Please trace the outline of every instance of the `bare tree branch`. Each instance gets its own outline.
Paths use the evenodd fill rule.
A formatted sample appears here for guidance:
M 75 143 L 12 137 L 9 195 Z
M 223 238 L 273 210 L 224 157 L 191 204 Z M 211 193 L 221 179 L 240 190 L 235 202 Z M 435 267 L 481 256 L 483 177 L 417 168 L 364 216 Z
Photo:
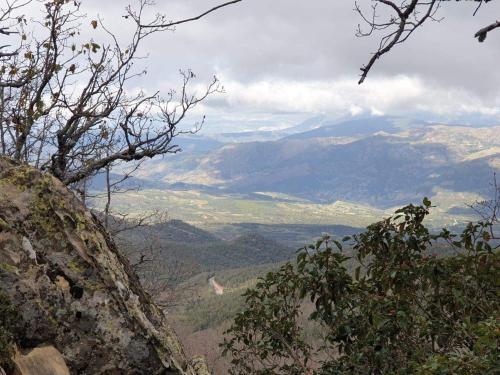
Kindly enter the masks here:
M 140 26 L 147 28 L 170 28 L 174 26 L 198 20 L 222 8 L 241 2 L 243 0 L 234 0 L 232 1 L 226 2 L 210 9 L 197 16 L 181 20 L 168 22 L 166 23 L 161 23 L 145 24 Z
M 474 36 L 476 39 L 477 37 L 479 42 L 484 42 L 484 41 L 486 38 L 488 33 L 493 30 L 500 27 L 500 21 L 497 21 L 479 30 Z
M 500 233 L 498 233 L 500 224 L 500 184 L 497 179 L 497 175 L 495 172 L 493 175 L 493 181 L 491 185 L 493 191 L 490 199 L 483 200 L 477 201 L 472 204 L 468 205 L 483 221 L 489 228 L 489 233 L 491 238 L 495 240 L 500 240 Z
M 181 294 L 190 293 L 193 286 L 183 286 L 182 291 L 178 290 L 177 285 L 200 271 L 197 263 L 188 259 L 178 259 L 174 254 L 173 244 L 166 243 L 159 235 L 162 227 L 168 225 L 168 216 L 164 213 L 156 216 L 145 216 L 129 220 L 125 217 L 112 216 L 110 222 L 110 230 L 115 234 L 115 238 L 120 249 L 129 259 L 133 268 L 139 276 L 144 288 L 151 294 L 161 308 L 168 310 L 183 301 Z
M 393 1 L 385 0 L 374 0 L 375 4 L 372 8 L 372 18 L 367 18 L 356 1 L 355 5 L 355 9 L 369 27 L 369 31 L 363 32 L 359 26 L 357 35 L 362 37 L 372 35 L 375 31 L 388 30 L 387 34 L 381 38 L 380 44 L 378 49 L 372 56 L 367 64 L 361 67 L 361 77 L 358 83 L 363 83 L 376 61 L 385 54 L 389 52 L 395 45 L 402 43 L 408 39 L 410 35 L 428 19 L 432 19 L 438 7 L 438 0 L 430 0 L 426 1 L 418 0 L 405 1 L 398 5 Z M 382 4 L 390 8 L 396 13 L 383 21 L 378 21 L 377 8 L 377 4 Z M 424 12 L 419 11 L 419 6 L 427 7 Z
M 357 36 L 362 37 L 370 36 L 378 32 L 384 33 L 380 40 L 378 49 L 373 54 L 367 64 L 361 67 L 361 76 L 358 83 L 363 83 L 376 62 L 380 58 L 389 52 L 397 45 L 406 41 L 412 33 L 422 26 L 427 20 L 440 21 L 434 17 L 440 5 L 444 0 L 372 0 L 371 15 L 369 16 L 361 7 L 357 1 L 355 4 L 355 10 L 360 16 L 363 21 L 368 27 L 368 31 L 362 31 L 361 26 L 358 26 Z M 479 30 L 474 36 L 481 42 L 485 40 L 488 33 L 493 30 L 500 27 L 500 20 L 493 23 Z M 493 0 L 474 0 L 478 4 L 473 14 L 476 15 L 483 4 L 491 2 Z M 379 11 L 379 5 L 383 6 L 381 14 Z

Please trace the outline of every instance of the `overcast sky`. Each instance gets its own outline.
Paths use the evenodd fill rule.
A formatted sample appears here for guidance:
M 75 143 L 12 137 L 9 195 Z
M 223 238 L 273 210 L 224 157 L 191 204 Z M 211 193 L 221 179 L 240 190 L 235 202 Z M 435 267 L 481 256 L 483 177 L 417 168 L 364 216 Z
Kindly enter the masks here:
M 264 128 L 290 126 L 315 114 L 324 113 L 336 119 L 356 115 L 381 114 L 412 116 L 424 115 L 443 119 L 478 118 L 485 117 L 500 121 L 500 31 L 491 33 L 483 44 L 472 38 L 477 29 L 500 18 L 500 1 L 485 5 L 474 18 L 475 2 L 445 2 L 440 10 L 441 22 L 430 22 L 404 44 L 397 47 L 376 64 L 364 85 L 358 86 L 359 67 L 368 61 L 379 40 L 375 38 L 355 38 L 356 26 L 362 21 L 353 10 L 354 0 L 245 0 L 196 22 L 179 26 L 174 33 L 169 32 L 153 36 L 144 46 L 149 74 L 138 84 L 151 91 L 158 89 L 165 91 L 178 85 L 178 68 L 189 68 L 198 73 L 199 82 L 209 81 L 214 73 L 222 80 L 227 93 L 210 98 L 197 112 L 208 114 L 208 125 L 215 129 Z M 126 4 L 132 0 L 82 0 L 88 16 L 99 14 L 110 27 L 121 34 L 126 29 L 127 21 L 120 17 Z M 156 9 L 171 19 L 193 16 L 219 3 L 215 0 L 158 0 Z M 358 0 L 368 10 L 371 0 Z

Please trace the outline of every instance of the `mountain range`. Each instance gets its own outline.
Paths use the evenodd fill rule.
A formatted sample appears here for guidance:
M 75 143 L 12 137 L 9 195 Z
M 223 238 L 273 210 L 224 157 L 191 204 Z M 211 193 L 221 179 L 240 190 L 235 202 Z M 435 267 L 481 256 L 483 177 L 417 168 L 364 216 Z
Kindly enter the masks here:
M 163 188 L 215 191 L 220 194 L 237 193 L 273 192 L 316 203 L 332 203 L 338 201 L 350 201 L 385 208 L 421 199 L 424 196 L 433 196 L 438 191 L 488 193 L 493 174 L 500 170 L 500 126 L 480 127 L 432 124 L 411 120 L 388 117 L 365 118 L 338 123 L 322 122 L 315 128 L 309 124 L 306 131 L 298 133 L 296 128 L 276 140 L 241 141 L 226 143 L 214 138 L 197 137 L 179 140 L 185 152 L 170 158 L 152 162 L 137 176 L 149 184 L 164 184 Z

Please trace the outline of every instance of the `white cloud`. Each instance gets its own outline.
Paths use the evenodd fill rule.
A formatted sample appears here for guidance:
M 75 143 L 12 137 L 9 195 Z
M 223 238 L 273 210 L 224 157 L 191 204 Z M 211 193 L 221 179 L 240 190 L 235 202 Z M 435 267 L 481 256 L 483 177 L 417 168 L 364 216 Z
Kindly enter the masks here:
M 351 77 L 325 81 L 261 80 L 248 83 L 239 82 L 221 75 L 227 94 L 206 105 L 219 106 L 220 111 L 269 112 L 327 113 L 338 116 L 354 116 L 364 113 L 376 115 L 388 114 L 397 115 L 405 115 L 425 112 L 448 116 L 477 115 L 500 116 L 500 108 L 497 104 L 500 94 L 494 96 L 489 100 L 478 96 L 462 88 L 446 87 L 429 82 L 417 77 L 400 76 L 384 78 L 374 78 L 360 86 Z
M 148 67 L 148 74 L 132 82 L 128 90 L 161 91 L 164 95 L 172 88 L 179 88 L 178 68 L 191 68 L 200 76 L 193 89 L 202 89 L 198 82 L 209 82 L 213 73 L 219 72 L 228 93 L 213 97 L 193 111 L 187 122 L 193 122 L 206 113 L 213 127 L 230 131 L 234 129 L 263 129 L 284 127 L 316 113 L 326 113 L 340 118 L 366 114 L 411 115 L 425 113 L 451 118 L 463 115 L 480 115 L 500 118 L 499 113 L 500 49 L 496 48 L 500 40 L 500 33 L 493 33 L 485 43 L 478 43 L 472 36 L 479 27 L 491 21 L 491 15 L 500 12 L 500 3 L 491 2 L 472 18 L 475 5 L 471 2 L 445 2 L 438 16 L 446 17 L 443 22 L 427 24 L 407 41 L 377 62 L 364 85 L 357 86 L 359 67 L 366 62 L 378 42 L 377 38 L 355 38 L 355 29 L 361 18 L 353 11 L 354 0 L 315 0 L 314 5 L 300 0 L 247 0 L 226 8 L 199 21 L 179 26 L 176 31 L 156 34 L 147 39 L 139 52 L 148 59 L 136 61 L 136 72 Z M 101 28 L 93 30 L 88 22 L 99 14 L 109 28 L 118 34 L 120 40 L 127 41 L 134 23 L 121 17 L 127 4 L 138 2 L 127 0 L 85 0 L 81 10 L 89 16 L 82 21 L 83 33 L 79 39 L 95 38 L 101 43 L 106 41 Z M 147 12 L 150 20 L 155 12 L 165 13 L 169 19 L 178 19 L 195 15 L 221 1 L 217 0 L 161 0 Z M 369 7 L 372 0 L 359 0 L 362 5 Z M 40 3 L 36 2 L 33 15 L 39 14 Z

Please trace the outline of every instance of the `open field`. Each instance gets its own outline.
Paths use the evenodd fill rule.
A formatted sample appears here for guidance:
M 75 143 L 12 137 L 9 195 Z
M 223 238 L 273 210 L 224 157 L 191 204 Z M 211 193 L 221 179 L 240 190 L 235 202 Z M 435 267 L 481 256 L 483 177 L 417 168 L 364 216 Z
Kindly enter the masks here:
M 294 202 L 292 197 L 287 197 L 286 201 L 271 198 L 267 195 L 263 200 L 243 195 L 223 194 L 218 195 L 192 190 L 173 190 L 146 189 L 139 191 L 133 191 L 117 195 L 114 199 L 113 204 L 115 212 L 126 213 L 133 217 L 157 210 L 166 210 L 171 219 L 179 219 L 202 228 L 211 229 L 229 224 L 251 223 L 273 225 L 291 224 L 316 225 L 344 225 L 354 227 L 365 227 L 370 224 L 390 215 L 397 207 L 382 209 L 352 202 L 338 201 L 331 204 L 324 204 L 308 202 L 298 199 Z M 443 191 L 436 191 L 430 198 L 435 206 L 429 218 L 429 226 L 436 227 L 460 225 L 472 219 L 472 211 L 465 206 L 481 198 L 475 193 Z M 103 207 L 103 201 L 96 198 L 93 206 L 98 209 Z

